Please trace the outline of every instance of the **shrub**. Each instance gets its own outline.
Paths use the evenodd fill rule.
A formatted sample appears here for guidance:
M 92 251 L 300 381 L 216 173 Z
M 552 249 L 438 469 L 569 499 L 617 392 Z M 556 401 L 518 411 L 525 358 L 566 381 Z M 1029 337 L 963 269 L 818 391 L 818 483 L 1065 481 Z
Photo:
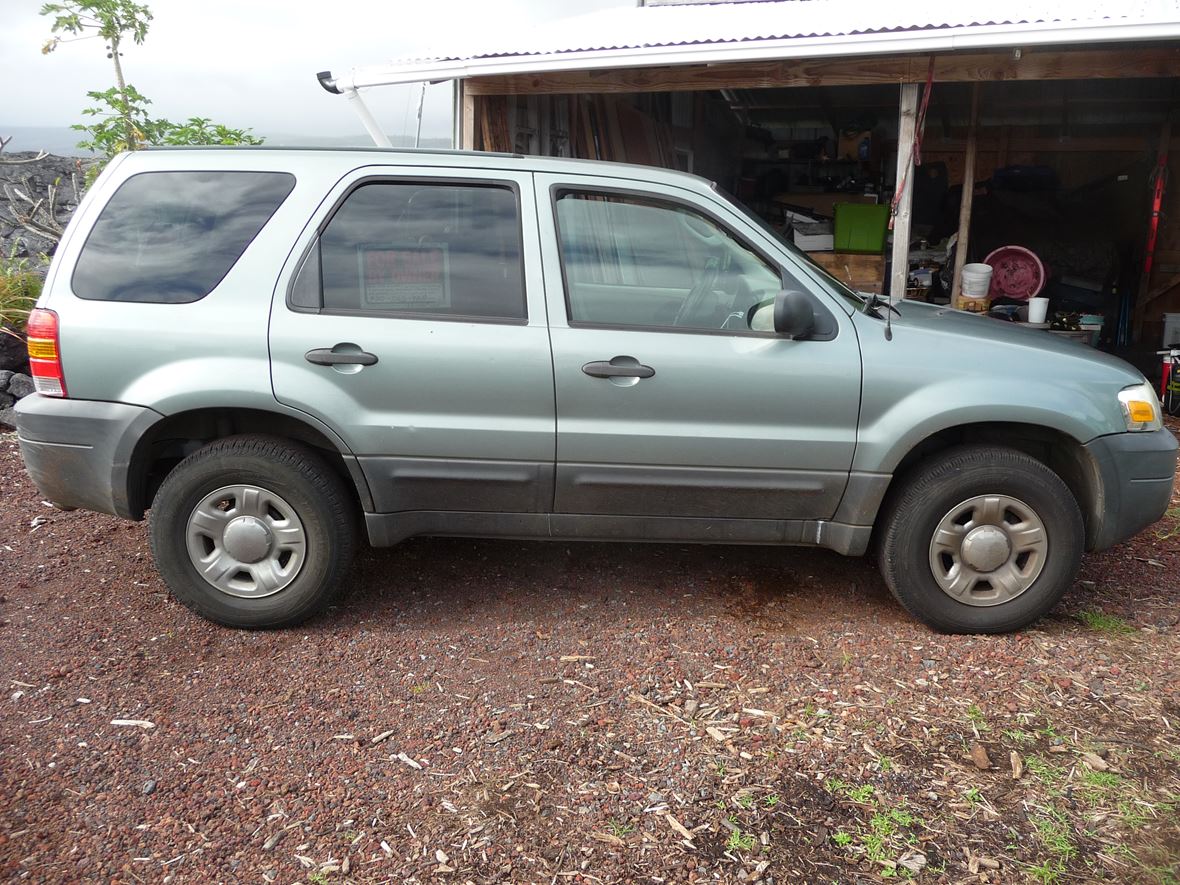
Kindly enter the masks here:
M 15 248 L 6 259 L 0 259 L 0 328 L 9 334 L 23 336 L 26 321 L 30 311 L 34 306 L 42 290 L 43 280 L 40 274 L 31 269 L 27 258 L 15 258 Z

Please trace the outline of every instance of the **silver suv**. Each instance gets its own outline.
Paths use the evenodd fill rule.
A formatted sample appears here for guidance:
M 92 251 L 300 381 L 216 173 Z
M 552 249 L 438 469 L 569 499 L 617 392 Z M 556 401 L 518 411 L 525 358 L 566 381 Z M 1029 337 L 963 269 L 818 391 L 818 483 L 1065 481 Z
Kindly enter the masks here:
M 28 332 L 37 390 L 18 406 L 20 442 L 29 473 L 50 501 L 138 520 L 150 509 L 151 544 L 158 568 L 179 600 L 207 618 L 236 627 L 291 626 L 322 608 L 340 588 L 361 526 L 374 546 L 422 535 L 816 545 L 853 555 L 875 546 L 889 588 L 909 611 L 939 631 L 991 632 L 1018 629 L 1048 612 L 1074 580 L 1083 551 L 1108 547 L 1159 519 L 1169 504 L 1177 451 L 1150 385 L 1128 364 L 1044 333 L 910 301 L 894 307 L 850 291 L 705 180 L 648 167 L 472 153 L 187 148 L 130 153 L 113 161 L 86 196 L 61 243 Z

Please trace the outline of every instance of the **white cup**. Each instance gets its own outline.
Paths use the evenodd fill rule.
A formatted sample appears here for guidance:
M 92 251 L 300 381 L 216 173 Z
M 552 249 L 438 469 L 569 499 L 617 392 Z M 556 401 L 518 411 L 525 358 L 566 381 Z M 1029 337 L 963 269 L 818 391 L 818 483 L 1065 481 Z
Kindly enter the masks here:
M 1028 322 L 1037 324 L 1046 322 L 1049 299 L 1045 297 L 1031 297 L 1028 302 Z

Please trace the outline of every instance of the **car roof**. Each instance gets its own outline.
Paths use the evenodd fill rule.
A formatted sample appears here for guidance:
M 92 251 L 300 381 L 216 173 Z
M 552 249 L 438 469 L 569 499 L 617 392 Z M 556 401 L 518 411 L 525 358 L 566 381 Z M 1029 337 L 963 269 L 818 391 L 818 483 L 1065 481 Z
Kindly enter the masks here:
M 146 148 L 131 155 L 138 158 L 134 165 L 157 169 L 169 166 L 168 157 L 202 158 L 206 161 L 216 157 L 216 168 L 227 168 L 239 159 L 272 156 L 283 166 L 323 163 L 332 167 L 376 165 L 407 165 L 509 170 L 633 178 L 676 185 L 696 190 L 715 187 L 712 182 L 693 174 L 651 166 L 610 161 L 530 156 L 510 153 L 431 149 L 405 149 L 370 147 L 330 147 L 264 146 L 165 146 Z

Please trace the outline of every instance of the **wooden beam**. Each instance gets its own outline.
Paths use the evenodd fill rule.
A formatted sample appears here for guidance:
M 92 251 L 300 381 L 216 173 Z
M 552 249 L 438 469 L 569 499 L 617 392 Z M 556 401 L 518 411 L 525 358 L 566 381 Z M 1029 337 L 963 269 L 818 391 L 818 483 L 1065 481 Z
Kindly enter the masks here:
M 892 263 L 889 296 L 891 303 L 904 299 L 908 274 L 908 257 L 912 215 L 911 211 L 914 180 L 913 154 L 919 91 L 919 84 L 903 84 L 900 89 L 898 154 L 895 182 L 901 193 L 893 223 Z
M 959 220 L 958 233 L 952 281 L 951 306 L 956 307 L 961 290 L 961 273 L 966 262 L 972 210 L 977 149 L 976 141 L 979 107 L 980 83 L 975 83 L 972 88 L 970 120 L 967 141 L 967 149 L 964 162 L 963 184 Z
M 841 57 L 762 62 L 724 63 L 709 65 L 659 66 L 488 76 L 465 81 L 472 94 L 538 94 L 621 93 L 882 84 L 925 82 L 930 55 Z M 1044 80 L 1159 78 L 1180 77 L 1180 48 L 1124 48 L 1065 51 L 1025 49 L 1018 60 L 1010 52 L 950 53 L 935 56 L 934 80 L 939 83 Z
M 459 149 L 471 151 L 475 149 L 476 124 L 475 119 L 475 106 L 476 94 L 470 89 L 470 81 L 461 81 L 460 86 L 460 97 L 461 113 Z

